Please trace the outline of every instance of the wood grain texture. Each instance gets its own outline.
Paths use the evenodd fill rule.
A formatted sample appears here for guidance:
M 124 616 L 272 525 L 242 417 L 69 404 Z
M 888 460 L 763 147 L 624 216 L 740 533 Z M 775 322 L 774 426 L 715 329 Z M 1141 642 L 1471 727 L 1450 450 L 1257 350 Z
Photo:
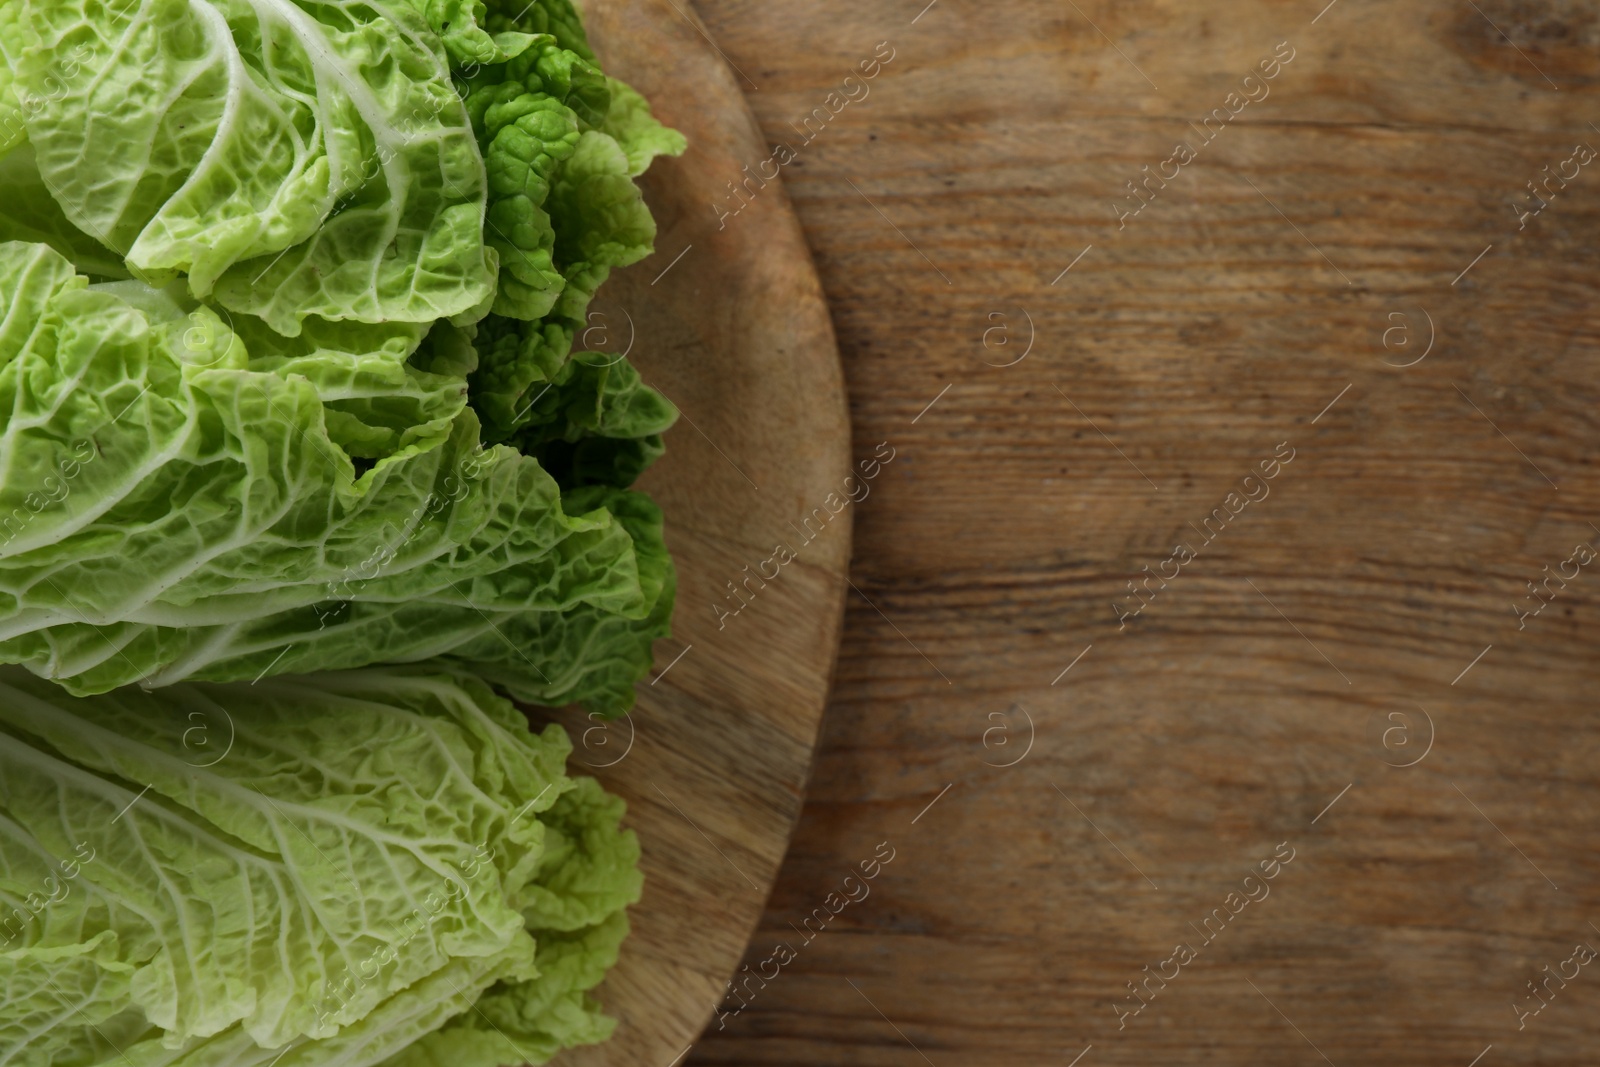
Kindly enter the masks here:
M 1585 967 L 1521 1028 L 1514 1006 L 1581 941 L 1600 948 L 1600 769 L 1599 564 L 1586 566 L 1519 630 L 1527 589 L 1586 542 L 1599 547 L 1600 326 L 1595 317 L 1600 168 L 1588 164 L 1521 230 L 1514 204 L 1580 143 L 1600 144 L 1600 21 L 1594 5 L 1547 0 L 1244 0 L 1202 5 L 1159 0 L 817 1 L 798 5 L 698 0 L 709 33 L 737 70 L 767 139 L 798 153 L 781 174 L 816 258 L 843 353 L 858 459 L 883 440 L 898 452 L 861 504 L 838 676 L 799 830 L 744 962 L 754 971 L 785 942 L 798 956 L 709 1027 L 687 1064 L 1000 1065 L 1101 1064 L 1439 1064 L 1572 1063 L 1600 1049 L 1600 970 Z M 1137 604 L 1127 583 L 1160 566 L 1282 441 L 1296 457 L 1123 628 L 1114 603 Z M 1295 56 L 1135 217 L 1126 183 L 1156 169 L 1281 41 Z M 1296 857 L 1210 944 L 1195 929 L 1283 841 Z M 1201 949 L 1121 1030 L 1116 1006 L 1182 942 Z M 885 840 L 897 851 L 861 901 L 830 912 L 827 895 Z M 895 55 L 870 81 L 843 82 L 885 40 Z M 755 225 L 779 202 L 763 188 L 727 229 Z M 710 181 L 707 228 L 740 171 Z M 782 607 L 757 601 L 744 615 L 783 620 Z M 827 927 L 808 941 L 799 927 L 820 908 Z
M 726 65 L 703 34 L 664 0 L 590 0 L 585 19 L 605 69 L 645 93 L 658 117 L 687 134 L 691 147 L 681 159 L 657 159 L 640 183 L 659 225 L 656 254 L 608 281 L 595 304 L 583 347 L 622 353 L 682 411 L 665 456 L 640 482 L 661 507 L 680 580 L 673 638 L 657 644 L 655 671 L 629 716 L 607 725 L 573 710 L 552 714 L 575 739 L 574 771 L 589 770 L 629 804 L 627 823 L 641 838 L 644 898 L 630 913 L 633 932 L 597 996 L 620 1024 L 611 1042 L 562 1055 L 554 1062 L 572 1067 L 651 1064 L 663 1067 L 683 1053 L 720 998 L 763 907 L 801 806 L 838 643 L 850 542 L 850 516 L 840 514 L 769 582 L 744 571 L 769 559 L 788 518 L 825 499 L 849 474 L 849 426 L 838 356 L 824 300 L 798 223 L 778 191 L 762 219 L 723 234 L 705 233 L 700 207 L 714 178 L 760 148 L 760 135 Z M 727 591 L 729 582 L 770 610 L 758 615 Z

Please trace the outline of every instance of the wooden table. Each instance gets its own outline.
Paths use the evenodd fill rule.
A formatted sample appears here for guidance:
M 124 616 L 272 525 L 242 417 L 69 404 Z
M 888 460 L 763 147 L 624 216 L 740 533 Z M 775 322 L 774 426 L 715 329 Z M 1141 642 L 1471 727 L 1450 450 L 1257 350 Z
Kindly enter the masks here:
M 1297 0 L 1180 4 L 1159 0 L 817 2 L 798 5 L 696 0 L 708 32 L 738 70 L 768 138 L 794 150 L 778 167 L 816 258 L 844 354 L 858 459 L 885 441 L 895 455 L 854 510 L 853 583 L 833 696 L 801 824 L 747 956 L 746 1007 L 732 999 L 684 1061 L 690 1064 L 1439 1064 L 1580 1063 L 1600 1050 L 1600 974 L 1573 947 L 1600 947 L 1598 561 L 1581 562 L 1600 525 L 1600 323 L 1595 318 L 1600 171 L 1573 148 L 1600 141 L 1600 12 L 1573 0 Z M 729 190 L 707 193 L 707 232 L 744 223 Z M 783 194 L 750 182 L 748 213 Z M 781 591 L 746 610 L 783 614 Z

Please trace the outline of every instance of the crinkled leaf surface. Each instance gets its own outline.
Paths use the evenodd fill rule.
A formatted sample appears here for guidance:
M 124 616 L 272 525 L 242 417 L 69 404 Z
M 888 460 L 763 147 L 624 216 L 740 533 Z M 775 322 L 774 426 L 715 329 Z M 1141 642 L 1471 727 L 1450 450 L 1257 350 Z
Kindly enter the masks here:
M 444 50 L 418 13 L 405 3 L 268 0 L 13 0 L 6 6 L 19 17 L 21 46 L 14 60 L 14 96 L 37 104 L 22 110 L 42 176 L 72 223 L 125 258 L 131 272 L 158 285 L 181 271 L 197 297 L 213 294 L 228 309 L 259 315 L 281 333 L 293 335 L 306 317 L 428 323 L 482 305 L 492 288 L 493 256 L 483 247 L 484 168 L 464 109 L 450 83 Z M 0 42 L 15 37 L 0 21 Z
M 622 149 L 628 161 L 628 173 L 633 176 L 642 174 L 657 155 L 678 156 L 686 150 L 687 142 L 682 133 L 665 126 L 655 119 L 642 95 L 618 80 L 608 78 L 611 94 L 610 108 L 600 129 L 615 140 Z
M 491 314 L 476 330 L 477 361 L 471 380 L 471 403 L 483 419 L 487 441 L 505 441 L 538 420 L 531 408 L 568 358 L 575 337 L 587 327 L 589 302 L 612 268 L 635 262 L 652 252 L 656 228 L 633 180 L 657 155 L 682 153 L 684 138 L 655 120 L 639 93 L 600 72 L 571 5 L 563 0 L 470 4 L 474 25 L 500 34 L 538 34 L 529 46 L 502 61 L 463 63 L 458 68 L 468 110 L 485 159 L 489 184 L 485 239 L 499 255 L 500 275 Z M 439 26 L 444 8 L 429 16 Z M 450 9 L 459 17 L 470 5 Z
M 537 1061 L 612 1032 L 590 991 L 614 962 L 639 890 L 637 842 L 620 828 L 621 802 L 561 773 L 568 742 L 553 726 L 537 739 L 488 685 L 533 702 L 623 711 L 669 622 L 676 582 L 656 506 L 626 486 L 657 454 L 675 411 L 616 356 L 569 352 L 610 269 L 649 254 L 655 228 L 632 181 L 656 156 L 684 148 L 628 87 L 603 76 L 568 0 L 0 0 L 0 434 L 0 663 L 0 702 L 0 1067 L 491 1067 Z
M 0 1014 L 0 1063 L 10 1067 L 130 1064 L 199 1067 L 277 1062 L 316 1067 L 448 1063 L 455 1067 L 497 1067 L 606 1037 L 611 1026 L 588 993 L 612 962 L 627 925 L 622 909 L 639 899 L 638 844 L 620 825 L 622 803 L 563 770 L 571 744 L 558 726 L 533 736 L 519 713 L 477 681 L 432 670 L 387 669 L 268 679 L 256 685 L 180 684 L 155 695 L 131 689 L 80 699 L 13 667 L 0 674 L 0 968 L 8 1010 Z
M 551 704 L 584 699 L 600 710 L 622 711 L 671 607 L 657 512 L 642 499 L 578 497 L 564 505 L 559 487 L 534 459 L 503 446 L 482 450 L 476 416 L 463 406 L 464 383 L 400 363 L 403 335 L 375 353 L 341 352 L 337 344 L 352 327 L 318 326 L 277 356 L 251 354 L 267 331 L 235 331 L 204 306 L 183 314 L 174 298 L 131 281 L 91 287 L 64 258 L 42 245 L 0 244 L 0 411 L 10 412 L 0 431 L 0 656 L 85 694 L 135 682 L 160 686 L 185 678 L 225 680 L 445 656 L 480 665 L 518 696 Z
M 122 257 L 76 227 L 67 217 L 40 175 L 31 143 L 24 141 L 0 157 L 0 187 L 5 193 L 0 198 L 0 241 L 21 241 L 47 244 L 71 260 L 80 272 L 109 279 L 129 277 Z
M 518 450 L 533 456 L 565 488 L 587 485 L 607 485 L 626 489 L 662 452 L 662 435 L 678 416 L 675 407 L 658 392 L 644 385 L 638 374 L 624 358 L 609 353 L 587 352 L 577 354 L 558 371 L 552 384 L 536 400 L 532 422 L 513 440 Z

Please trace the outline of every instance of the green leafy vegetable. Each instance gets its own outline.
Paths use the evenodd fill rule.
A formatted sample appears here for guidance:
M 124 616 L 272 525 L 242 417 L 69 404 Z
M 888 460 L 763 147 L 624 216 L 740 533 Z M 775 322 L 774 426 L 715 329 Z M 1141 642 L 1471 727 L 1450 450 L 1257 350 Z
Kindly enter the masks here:
M 257 685 L 181 684 L 154 696 L 134 689 L 78 699 L 14 667 L 0 672 L 0 972 L 6 991 L 0 1046 L 13 1067 L 124 1062 L 189 1067 L 248 1064 L 492 1067 L 547 1059 L 561 1048 L 605 1039 L 613 1026 L 588 993 L 614 961 L 640 888 L 635 835 L 618 827 L 624 807 L 590 779 L 569 779 L 563 769 L 571 744 L 557 725 L 533 735 L 517 711 L 473 679 L 423 670 L 384 669 L 266 680 Z
M 596 286 L 651 251 L 656 227 L 633 181 L 655 157 L 685 148 L 630 88 L 604 75 L 568 0 L 0 0 L 0 530 L 0 685 L 0 1066 L 27 1067 L 510 1067 L 610 1035 L 592 991 L 615 961 L 641 881 L 620 801 L 563 769 L 571 744 L 557 726 L 536 735 L 501 696 L 621 714 L 670 624 L 676 581 L 656 505 L 628 486 L 658 456 L 677 411 L 620 357 L 573 350 Z
M 15 65 L 15 90 L 39 103 L 25 121 L 43 179 L 73 224 L 125 257 L 130 272 L 157 285 L 182 272 L 196 297 L 212 296 L 230 310 L 258 314 L 281 333 L 293 335 L 306 317 L 427 322 L 475 308 L 489 296 L 494 261 L 481 242 L 486 173 L 463 107 L 450 85 L 443 51 L 417 15 L 401 4 L 300 5 L 281 0 L 134 0 L 113 5 L 89 0 L 17 0 L 23 45 Z
M 649 254 L 655 227 L 632 180 L 656 154 L 682 151 L 682 137 L 653 120 L 639 94 L 599 72 L 576 15 L 564 0 L 505 5 L 442 0 L 326 5 L 273 0 L 129 0 L 121 4 L 0 0 L 0 118 L 26 131 L 0 159 L 0 239 L 27 243 L 0 245 L 0 400 L 13 410 L 0 444 L 0 661 L 19 662 L 79 693 L 192 679 L 226 680 L 446 656 L 474 664 L 522 699 L 623 710 L 669 617 L 674 587 L 656 512 L 622 491 L 657 455 L 674 410 L 627 367 L 570 355 L 592 293 L 612 268 Z M 598 485 L 620 492 L 562 497 Z
M 622 359 L 605 353 L 578 353 L 554 375 L 554 380 L 533 405 L 533 422 L 514 439 L 518 449 L 539 459 L 541 465 L 565 487 L 593 484 L 627 487 L 662 451 L 661 434 L 676 420 L 676 409 L 659 393 L 644 386 L 636 371 Z
M 519 6 L 520 18 L 509 19 L 502 4 L 486 15 L 483 4 L 470 5 L 474 23 L 501 28 L 498 38 L 524 33 L 517 51 L 497 60 L 466 63 L 458 70 L 468 111 L 486 162 L 489 186 L 485 238 L 499 255 L 500 277 L 491 315 L 479 325 L 478 366 L 471 378 L 472 404 L 482 415 L 487 440 L 505 441 L 534 420 L 530 405 L 554 379 L 586 321 L 590 300 L 613 268 L 637 262 L 652 251 L 656 227 L 633 180 L 658 155 L 677 155 L 685 149 L 683 137 L 654 120 L 640 94 L 600 72 L 571 5 L 562 0 L 542 0 Z M 436 21 L 444 10 L 460 19 L 469 5 L 444 9 L 427 5 Z
M 672 584 L 656 509 L 637 494 L 572 491 L 567 497 L 535 459 L 503 445 L 483 450 L 461 380 L 420 370 L 399 358 L 415 338 L 395 329 L 373 353 L 337 348 L 349 328 L 322 325 L 273 350 L 266 328 L 238 333 L 203 305 L 186 314 L 171 296 L 131 281 L 91 287 L 64 258 L 42 245 L 0 244 L 0 291 L 14 312 L 0 328 L 0 409 L 13 412 L 0 435 L 0 655 L 85 694 L 135 682 L 159 686 L 186 678 L 228 680 L 443 656 L 472 663 L 521 698 L 548 704 L 577 700 L 614 713 L 632 702 L 632 681 L 647 669 L 649 641 L 665 634 Z M 664 429 L 673 413 L 618 368 L 603 372 L 630 386 L 624 393 L 591 394 L 578 418 L 598 433 Z M 54 470 L 59 500 L 41 497 Z M 380 331 L 368 327 L 356 339 L 371 343 Z

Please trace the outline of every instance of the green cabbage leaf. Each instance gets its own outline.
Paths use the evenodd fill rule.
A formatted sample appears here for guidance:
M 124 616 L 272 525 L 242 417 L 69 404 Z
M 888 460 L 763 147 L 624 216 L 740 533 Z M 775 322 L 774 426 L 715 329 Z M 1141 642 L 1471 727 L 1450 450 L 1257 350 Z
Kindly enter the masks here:
M 10 1067 L 238 1067 L 423 1067 L 492 1067 L 543 1061 L 565 1046 L 604 1040 L 614 1026 L 589 993 L 614 961 L 640 888 L 637 839 L 619 826 L 624 806 L 589 779 L 564 774 L 571 743 L 558 725 L 533 735 L 519 712 L 476 680 L 435 670 L 392 668 L 268 679 L 256 685 L 181 683 L 154 695 L 134 688 L 82 699 L 14 667 L 0 669 L 0 975 L 7 1010 L 0 1012 L 0 1062 Z
M 585 351 L 594 293 L 613 270 L 651 254 L 657 230 L 635 181 L 655 158 L 685 150 L 635 91 L 603 73 L 569 0 L 0 0 L 0 782 L 0 1067 L 511 1067 L 610 1036 L 592 991 L 616 960 L 640 886 L 638 847 L 618 799 L 564 770 L 571 743 L 557 726 L 535 734 L 506 698 L 622 714 L 670 623 L 676 579 L 658 507 L 633 488 L 678 414 L 621 356 Z
M 11 413 L 0 430 L 0 661 L 21 663 L 79 694 L 192 679 L 223 681 L 441 657 L 471 665 L 521 699 L 552 705 L 574 700 L 613 714 L 631 704 L 633 682 L 648 669 L 650 641 L 666 634 L 674 587 L 657 508 L 618 477 L 575 479 L 566 490 L 534 458 L 508 446 L 483 447 L 462 379 L 420 369 L 405 360 L 416 330 L 320 323 L 287 340 L 260 325 L 235 330 L 214 310 L 132 280 L 91 285 L 65 258 L 44 245 L 0 244 L 0 409 Z M 561 440 L 604 441 L 629 432 L 653 440 L 675 414 L 628 370 L 578 364 L 558 391 Z M 375 346 L 347 352 L 348 340 Z
M 470 311 L 493 297 L 494 257 L 481 240 L 487 177 L 467 114 L 451 84 L 444 50 L 417 13 L 402 3 L 303 4 L 280 0 L 9 0 L 16 30 L 0 30 L 13 70 L 13 86 L 43 182 L 74 226 L 124 258 L 130 274 L 159 286 L 182 273 L 193 295 L 262 318 L 278 332 L 293 336 L 306 318 L 425 322 Z

